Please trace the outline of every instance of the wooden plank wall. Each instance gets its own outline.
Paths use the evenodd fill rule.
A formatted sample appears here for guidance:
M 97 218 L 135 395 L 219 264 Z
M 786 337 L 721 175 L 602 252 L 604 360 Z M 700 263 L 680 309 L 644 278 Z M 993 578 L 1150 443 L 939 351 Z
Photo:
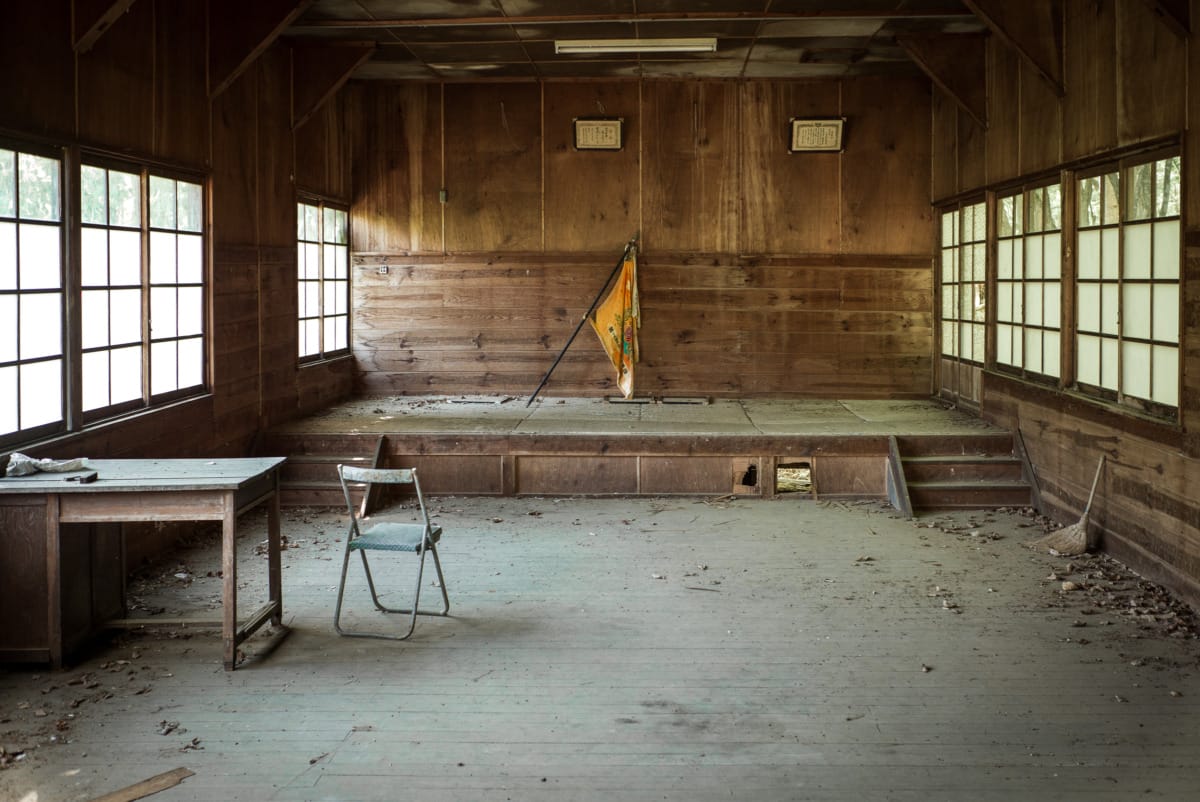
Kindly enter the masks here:
M 291 67 L 288 46 L 276 43 L 222 94 L 211 100 L 208 94 L 208 51 L 205 30 L 228 22 L 209 19 L 209 4 L 146 0 L 131 5 L 86 53 L 75 54 L 70 40 L 71 0 L 10 4 L 0 31 L 0 56 L 7 78 L 0 86 L 0 132 L 13 140 L 67 147 L 77 145 L 118 158 L 162 164 L 208 177 L 211 206 L 211 395 L 116 422 L 49 444 L 38 453 L 77 456 L 177 456 L 244 453 L 260 426 L 320 408 L 352 391 L 352 361 L 296 368 L 295 213 L 296 186 L 349 202 L 349 147 L 341 98 L 336 98 L 296 133 L 291 130 Z
M 802 82 L 616 81 L 420 86 L 354 86 L 347 101 L 353 147 L 354 346 L 361 390 L 371 393 L 530 393 L 606 280 L 627 238 L 641 230 L 642 363 L 637 382 L 640 394 L 672 395 L 835 397 L 926 396 L 931 388 L 930 86 L 920 79 L 859 78 Z M 549 395 L 599 395 L 616 391 L 593 334 L 585 330 L 546 386 Z M 785 141 L 790 116 L 846 116 L 845 153 L 788 154 Z M 572 147 L 572 118 L 598 114 L 625 118 L 625 148 L 618 152 L 578 152 Z
M 963 195 L 1142 143 L 1175 139 L 1183 144 L 1185 174 L 1182 408 L 1180 426 L 1158 423 L 1086 400 L 1069 392 L 1046 389 L 992 373 L 984 374 L 982 409 L 985 418 L 1021 430 L 1041 483 L 1047 509 L 1065 523 L 1078 517 L 1086 500 L 1099 457 L 1106 454 L 1108 466 L 1098 490 L 1094 515 L 1106 534 L 1105 547 L 1200 603 L 1200 509 L 1194 489 L 1200 484 L 1200 90 L 1200 49 L 1195 32 L 1186 39 L 1141 3 L 1064 3 L 1065 96 L 1058 98 L 1048 84 L 993 36 L 989 46 L 989 129 L 983 132 L 944 98 L 934 98 L 933 181 L 935 199 Z M 1192 27 L 1200 16 L 1200 0 L 1191 0 Z

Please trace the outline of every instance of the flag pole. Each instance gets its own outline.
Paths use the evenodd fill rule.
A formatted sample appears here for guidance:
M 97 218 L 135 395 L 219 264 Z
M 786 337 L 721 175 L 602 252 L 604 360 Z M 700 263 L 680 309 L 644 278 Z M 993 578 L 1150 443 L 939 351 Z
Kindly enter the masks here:
M 640 235 L 640 230 L 627 242 L 621 256 L 618 260 L 611 273 L 582 317 L 574 331 L 526 403 L 526 407 L 530 406 L 547 383 L 551 375 L 586 322 L 601 300 L 604 293 L 622 267 L 631 249 L 635 248 Z

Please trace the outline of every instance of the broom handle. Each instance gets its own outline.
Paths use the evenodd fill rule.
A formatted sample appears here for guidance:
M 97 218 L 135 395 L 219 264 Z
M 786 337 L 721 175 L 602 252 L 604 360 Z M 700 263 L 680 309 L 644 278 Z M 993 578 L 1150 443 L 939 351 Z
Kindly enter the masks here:
M 1098 465 L 1087 503 L 1081 517 L 1087 518 L 1096 492 L 1097 487 L 1105 462 L 1106 455 L 1102 454 Z

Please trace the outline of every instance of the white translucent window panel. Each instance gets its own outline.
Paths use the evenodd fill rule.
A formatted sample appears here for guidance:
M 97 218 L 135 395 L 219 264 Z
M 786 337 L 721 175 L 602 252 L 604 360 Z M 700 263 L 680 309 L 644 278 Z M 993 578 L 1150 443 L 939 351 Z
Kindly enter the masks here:
M 109 395 L 109 351 L 99 351 L 82 354 L 82 410 L 88 411 L 105 407 L 110 404 Z
M 1088 283 L 1078 285 L 1077 290 L 1078 301 L 1077 324 L 1079 331 L 1094 333 L 1099 332 L 1100 326 L 1100 307 L 1101 285 Z
M 20 359 L 31 359 L 49 356 L 56 356 L 62 354 L 62 293 L 22 294 L 19 299 Z
M 315 316 L 319 314 L 320 306 L 320 284 L 316 281 L 305 281 L 303 289 L 303 313 L 305 317 Z
M 337 302 L 336 294 L 337 282 L 331 281 L 327 281 L 323 283 L 322 292 L 322 315 L 331 315 L 337 313 Z
M 306 320 L 301 322 L 301 328 L 303 332 L 303 340 L 306 349 L 302 355 L 312 355 L 320 352 L 320 320 L 314 319 Z
M 304 247 L 304 256 L 305 278 L 315 280 L 320 278 L 320 245 L 313 243 L 306 243 Z
M 986 235 L 986 205 L 981 202 L 967 207 L 967 211 L 971 218 L 970 239 L 976 241 L 983 240 Z
M 1119 363 L 1118 356 L 1118 340 L 1110 338 L 1106 338 L 1101 340 L 1101 374 L 1100 383 L 1102 387 L 1113 390 L 1117 390 L 1119 377 L 1118 370 Z
M 203 385 L 203 338 L 189 338 L 178 342 L 178 379 L 180 388 L 185 388 Z
M 142 283 L 141 273 L 142 265 L 142 240 L 140 232 L 132 231 L 115 230 L 110 232 L 109 244 L 110 250 L 109 281 L 114 286 L 136 286 Z
M 110 297 L 110 321 L 111 343 L 116 344 L 139 343 L 142 339 L 142 294 L 140 289 L 111 290 Z
M 1101 355 L 1100 338 L 1094 336 L 1081 334 L 1076 337 L 1076 372 L 1078 382 L 1095 386 L 1101 386 L 1101 377 L 1100 361 Z
M 107 171 L 102 168 L 88 165 L 82 165 L 80 171 L 81 221 L 85 224 L 93 224 L 104 225 L 108 223 L 108 202 L 106 184 L 106 175 Z
M 1043 271 L 1043 235 L 1030 235 L 1025 238 L 1025 256 L 1024 275 L 1028 278 L 1041 278 Z
M 149 180 L 150 226 L 157 228 L 176 229 L 177 210 L 176 181 L 162 176 L 151 176 Z
M 1059 279 L 1061 275 L 1061 234 L 1057 232 L 1045 235 L 1043 251 L 1043 276 L 1048 279 Z
M 324 326 L 323 351 L 329 351 L 336 350 L 337 330 L 339 319 L 336 317 L 328 317 L 323 320 Z
M 1179 406 L 1179 353 L 1177 348 L 1166 346 L 1153 346 L 1153 371 L 1152 400 L 1171 406 Z
M 972 270 L 971 279 L 976 282 L 982 282 L 986 281 L 986 268 L 987 264 L 986 255 L 986 244 L 980 243 L 971 246 L 972 254 Z
M 972 297 L 971 318 L 976 321 L 982 322 L 986 320 L 986 290 L 984 284 L 980 283 L 971 285 Z
M 1179 309 L 1179 286 L 1175 284 L 1155 284 L 1152 291 L 1153 305 L 1153 316 L 1151 337 L 1156 340 L 1169 343 L 1178 343 L 1180 330 Z
M 111 402 L 115 404 L 142 398 L 142 349 L 139 344 L 131 347 L 115 349 L 110 352 L 111 390 Z
M 996 326 L 996 357 L 998 362 L 1004 364 L 1011 365 L 1018 364 L 1013 361 L 1013 350 L 1012 343 L 1014 327 L 1013 326 L 1001 323 Z
M 1012 352 L 1012 364 L 1019 367 L 1023 367 L 1025 362 L 1024 345 L 1023 329 L 1019 327 L 1014 327 L 1011 346 Z
M 18 300 L 16 295 L 0 295 L 0 363 L 16 361 L 18 357 L 17 347 L 18 341 Z
M 178 332 L 180 336 L 189 336 L 202 334 L 203 328 L 203 293 L 200 287 L 181 287 L 178 291 L 178 301 L 177 320 Z
M 1123 277 L 1127 279 L 1145 279 L 1151 277 L 1151 224 L 1140 224 L 1126 226 L 1124 236 Z
M 335 277 L 341 280 L 348 280 L 349 273 L 348 269 L 349 259 L 349 253 L 348 246 L 344 245 L 337 245 L 335 248 L 336 268 Z
M 957 324 L 946 320 L 942 325 L 942 353 L 949 356 L 953 356 L 957 354 L 957 346 L 958 342 L 957 333 Z
M 973 338 L 973 329 L 972 325 L 968 323 L 964 323 L 958 328 L 959 337 L 958 354 L 961 358 L 969 360 L 974 359 Z
M 1024 352 L 1025 367 L 1029 370 L 1039 373 L 1043 372 L 1042 357 L 1042 340 L 1041 331 L 1036 329 L 1026 329 L 1024 333 Z
M 128 227 L 141 227 L 141 182 L 139 174 L 109 171 L 108 223 Z
M 985 357 L 985 347 L 986 327 L 981 324 L 972 324 L 970 328 L 972 336 L 972 350 L 971 359 L 982 362 Z
M 152 287 L 150 298 L 150 336 L 155 339 L 161 339 L 176 336 L 178 332 L 177 315 L 177 293 L 175 287 Z
M 203 282 L 203 239 L 200 235 L 186 234 L 180 234 L 177 240 L 178 282 L 182 284 L 199 284 Z
M 81 282 L 84 287 L 93 287 L 104 286 L 108 285 L 108 238 L 106 229 L 84 228 L 81 231 Z
M 1122 345 L 1122 391 L 1127 395 L 1142 399 L 1151 399 L 1151 348 L 1149 344 L 1125 341 Z
M 59 179 L 60 165 L 57 160 L 21 153 L 18 157 L 19 165 L 18 178 L 20 205 L 20 215 L 23 219 L 57 221 L 61 219 Z
M 56 359 L 47 361 L 20 366 L 20 420 L 22 429 L 62 421 L 62 360 Z
M 7 222 L 0 222 L 0 290 L 12 290 L 17 288 L 17 231 L 15 223 Z
M 1010 279 L 1014 277 L 1012 259 L 1013 247 L 1013 240 L 1003 239 L 997 241 L 997 278 L 1001 280 Z
M 1043 373 L 1057 378 L 1061 375 L 1061 335 L 1055 331 L 1048 331 L 1044 333 L 1043 348 Z
M 1040 326 L 1043 320 L 1042 286 L 1040 282 L 1029 281 L 1024 284 L 1025 307 L 1024 311 L 1026 324 Z
M 1101 232 L 1097 230 L 1079 231 L 1077 242 L 1077 276 L 1081 279 L 1095 279 L 1101 276 Z
M 335 300 L 335 314 L 344 315 L 348 313 L 348 283 L 345 281 L 338 281 L 333 283 L 330 289 Z
M 1125 336 L 1145 339 L 1149 339 L 1151 330 L 1151 287 L 1147 284 L 1124 284 L 1123 289 L 1121 324 L 1122 332 Z
M 306 204 L 302 206 L 303 216 L 303 229 L 302 238 L 309 240 L 317 240 L 320 235 L 320 210 L 318 206 Z
M 1043 283 L 1044 295 L 1044 310 L 1043 325 L 1049 328 L 1057 329 L 1061 328 L 1061 284 L 1053 281 Z
M 86 349 L 110 345 L 109 322 L 109 293 L 105 290 L 84 290 L 81 296 L 82 347 Z
M 5 434 L 16 431 L 19 427 L 18 414 L 18 384 L 17 380 L 18 370 L 17 366 L 0 367 L 0 434 Z
M 943 283 L 951 283 L 957 280 L 957 250 L 943 250 L 941 254 L 941 279 Z
M 1101 230 L 1101 277 L 1107 280 L 1117 280 L 1119 276 L 1119 267 L 1120 243 L 1118 230 L 1114 228 Z
M 151 393 L 156 395 L 177 389 L 177 349 L 175 341 L 152 343 L 150 365 Z
M 337 246 L 327 243 L 322 246 L 323 254 L 322 274 L 323 278 L 330 279 L 336 278 L 337 274 Z
M 1006 280 L 1005 282 L 998 282 L 996 303 L 997 313 L 997 320 L 1001 322 L 1017 322 L 1013 316 L 1013 305 L 1012 298 L 1015 287 L 1020 286 Z
M 152 284 L 172 284 L 177 282 L 177 268 L 176 235 L 172 233 L 160 232 L 152 232 L 150 236 L 150 280 Z
M 1107 283 L 1101 285 L 1101 332 L 1107 334 L 1116 335 L 1118 331 L 1119 299 L 1119 285 Z
M 203 198 L 202 187 L 197 184 L 181 181 L 177 183 L 178 201 L 178 213 L 177 226 L 179 230 L 189 232 L 201 232 L 203 223 Z
M 61 249 L 60 234 L 61 230 L 58 226 L 27 224 L 20 224 L 19 229 L 19 281 L 22 290 L 45 289 L 58 289 L 61 285 Z
M 1154 250 L 1153 263 L 1154 277 L 1160 279 L 1178 279 L 1180 274 L 1181 259 L 1180 254 L 1180 225 L 1178 220 L 1157 222 L 1153 226 L 1153 246 Z

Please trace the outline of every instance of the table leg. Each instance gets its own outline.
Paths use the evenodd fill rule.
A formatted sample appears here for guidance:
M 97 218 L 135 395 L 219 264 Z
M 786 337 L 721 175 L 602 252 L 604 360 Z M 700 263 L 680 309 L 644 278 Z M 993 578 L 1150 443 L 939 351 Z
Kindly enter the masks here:
M 237 614 L 236 519 L 237 512 L 235 495 L 231 492 L 224 495 L 224 514 L 222 527 L 223 615 L 222 629 L 224 662 L 225 670 L 232 671 L 236 664 L 237 638 Z
M 268 504 L 268 545 L 269 567 L 269 600 L 274 606 L 274 612 L 271 619 L 273 625 L 277 627 L 282 625 L 281 541 L 280 518 L 279 474 L 276 470 L 273 481 L 274 490 Z

